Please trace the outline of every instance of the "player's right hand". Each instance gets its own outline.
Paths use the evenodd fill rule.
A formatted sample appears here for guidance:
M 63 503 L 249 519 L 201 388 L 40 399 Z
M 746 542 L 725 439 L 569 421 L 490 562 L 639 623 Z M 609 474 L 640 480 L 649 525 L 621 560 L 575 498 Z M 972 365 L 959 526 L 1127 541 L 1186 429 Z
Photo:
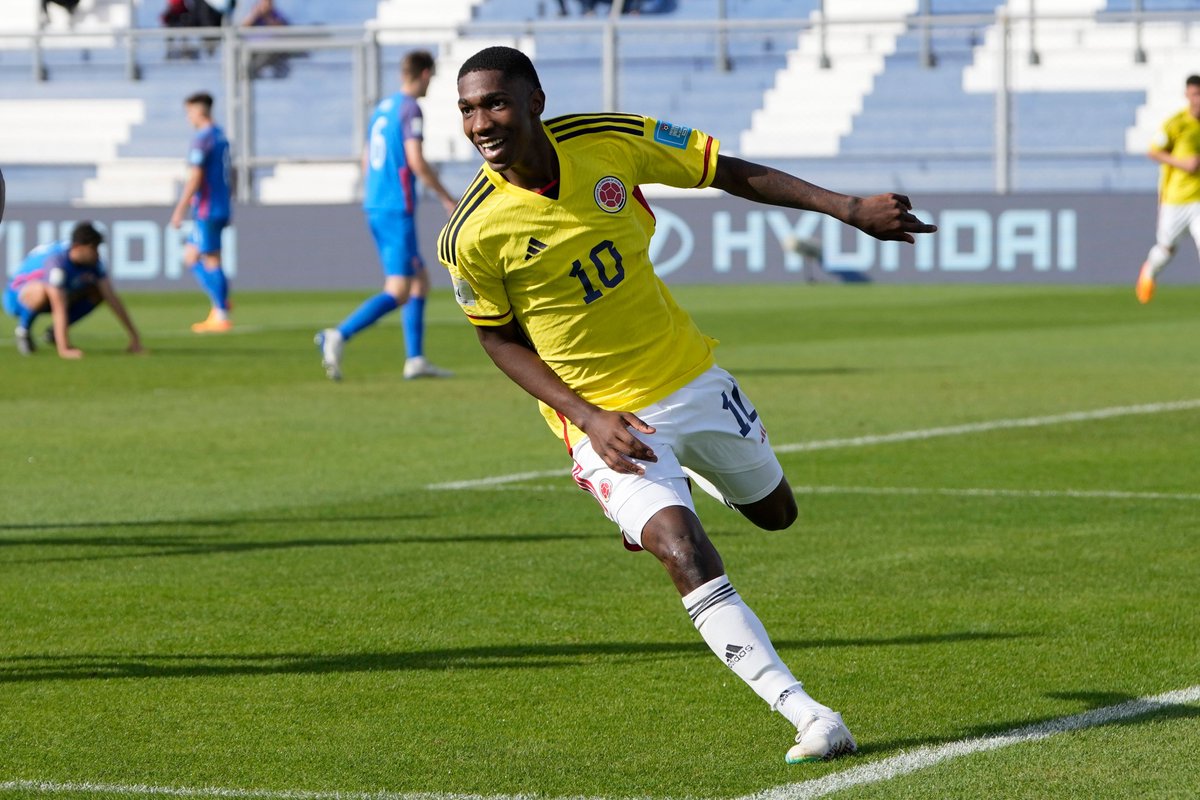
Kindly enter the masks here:
M 924 223 L 911 213 L 912 205 L 910 199 L 905 195 L 893 193 L 886 193 L 859 199 L 853 208 L 849 223 L 877 239 L 901 241 L 909 243 L 916 242 L 913 234 L 932 233 L 937 231 L 937 225 Z
M 84 354 L 81 349 L 65 347 L 58 350 L 58 355 L 64 359 L 74 360 L 81 359 Z
M 635 436 L 635 432 L 651 434 L 656 430 L 629 412 L 615 412 L 597 409 L 579 427 L 588 437 L 593 450 L 614 472 L 643 475 L 646 469 L 636 461 L 657 462 L 657 457 L 651 448 Z

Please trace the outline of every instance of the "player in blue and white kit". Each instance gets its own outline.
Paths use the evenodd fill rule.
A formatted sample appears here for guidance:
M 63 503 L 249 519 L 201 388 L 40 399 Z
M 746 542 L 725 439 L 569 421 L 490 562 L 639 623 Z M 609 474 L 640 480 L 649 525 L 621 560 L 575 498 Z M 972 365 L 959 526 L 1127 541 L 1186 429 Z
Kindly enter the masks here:
M 232 217 L 230 145 L 221 128 L 213 123 L 211 113 L 213 98 L 207 92 L 198 92 L 185 99 L 185 111 L 188 121 L 197 131 L 191 142 L 188 155 L 188 176 L 171 219 L 171 226 L 180 228 L 190 207 L 193 227 L 184 251 L 184 265 L 191 270 L 211 301 L 211 310 L 206 320 L 192 325 L 192 331 L 199 333 L 227 332 L 233 326 L 229 318 L 229 285 L 221 264 L 221 233 Z
M 435 169 L 423 158 L 423 117 L 417 99 L 425 96 L 436 66 L 432 55 L 425 51 L 412 51 L 405 56 L 401 64 L 402 90 L 382 100 L 370 119 L 367 147 L 363 160 L 365 189 L 364 208 L 385 275 L 383 291 L 367 300 L 337 327 L 320 331 L 315 338 L 327 377 L 340 381 L 343 346 L 355 335 L 401 306 L 407 356 L 403 372 L 405 379 L 449 376 L 448 372 L 429 363 L 424 357 L 423 344 L 425 303 L 430 281 L 418 249 L 415 219 L 417 178 L 438 196 L 449 215 L 457 203 L 440 182 Z
M 99 247 L 104 237 L 89 221 L 75 225 L 70 239 L 39 246 L 28 254 L 7 286 L 2 300 L 5 311 L 18 319 L 15 335 L 17 350 L 22 355 L 31 355 L 35 349 L 32 334 L 32 325 L 37 316 L 46 311 L 52 314 L 51 338 L 61 358 L 79 359 L 84 352 L 71 346 L 68 336 L 68 327 L 92 312 L 102 301 L 108 304 L 130 337 L 128 352 L 139 353 L 143 349 L 135 326 L 110 281 L 99 255 Z

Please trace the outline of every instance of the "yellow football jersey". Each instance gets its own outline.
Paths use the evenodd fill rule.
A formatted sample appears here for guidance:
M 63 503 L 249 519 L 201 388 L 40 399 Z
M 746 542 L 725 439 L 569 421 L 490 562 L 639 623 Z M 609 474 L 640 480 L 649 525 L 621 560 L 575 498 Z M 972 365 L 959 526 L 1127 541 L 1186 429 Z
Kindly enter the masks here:
M 1185 109 L 1167 120 L 1154 144 L 1154 148 L 1178 157 L 1187 157 L 1200 155 L 1200 121 L 1194 117 Z M 1188 172 L 1163 164 L 1161 170 L 1159 199 L 1161 203 L 1174 205 L 1200 202 L 1200 174 Z
M 703 335 L 654 272 L 647 252 L 656 221 L 638 186 L 649 183 L 700 188 L 713 180 L 719 144 L 714 138 L 693 129 L 630 114 L 573 114 L 542 122 L 561 167 L 557 199 L 513 186 L 485 163 L 439 236 L 438 255 L 451 274 L 458 303 L 475 326 L 503 325 L 515 317 L 542 358 L 566 384 L 586 401 L 605 409 L 635 411 L 680 389 L 712 365 L 715 341 Z M 583 434 L 543 403 L 542 412 L 553 430 L 572 446 Z

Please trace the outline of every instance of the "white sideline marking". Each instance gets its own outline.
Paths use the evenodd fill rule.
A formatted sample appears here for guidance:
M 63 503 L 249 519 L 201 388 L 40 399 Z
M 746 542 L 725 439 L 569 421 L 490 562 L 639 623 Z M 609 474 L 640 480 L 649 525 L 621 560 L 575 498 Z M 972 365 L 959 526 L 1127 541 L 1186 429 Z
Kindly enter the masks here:
M 806 443 L 786 444 L 773 448 L 778 452 L 786 453 L 860 446 L 952 436 L 1006 429 L 1046 426 L 1132 415 L 1152 414 L 1200 408 L 1200 399 L 1116 407 L 1037 417 L 997 420 L 877 435 L 815 441 Z
M 938 746 L 922 747 L 815 779 L 781 786 L 744 796 L 735 800 L 809 800 L 861 785 L 880 782 L 930 767 L 951 759 L 1042 739 L 1058 734 L 1109 724 L 1147 714 L 1166 707 L 1200 702 L 1200 685 L 1038 723 L 991 736 L 957 741 Z M 25 780 L 0 781 L 0 792 L 20 791 L 43 794 L 68 793 L 89 793 L 149 796 L 241 798 L 263 800 L 546 800 L 538 795 L 492 795 L 421 793 L 237 789 L 217 787 L 181 787 Z M 557 800 L 588 800 L 579 796 Z
M 996 735 L 957 741 L 938 746 L 922 747 L 871 763 L 861 765 L 817 779 L 778 787 L 742 797 L 736 800 L 807 800 L 824 796 L 856 786 L 884 781 L 930 767 L 951 759 L 1042 739 L 1061 733 L 1075 731 L 1112 723 L 1146 714 L 1170 706 L 1200 702 L 1200 685 L 1187 688 L 1027 726 Z
M 1151 414 L 1200 408 L 1200 399 L 1187 400 L 1116 407 L 1036 417 L 997 420 L 884 434 L 813 441 L 774 446 L 775 452 L 788 453 L 865 446 L 985 432 L 1006 429 L 1036 427 L 1112 418 L 1121 416 Z M 565 468 L 494 476 L 486 478 L 463 480 L 430 484 L 425 487 L 430 490 L 452 490 L 488 487 L 526 480 L 565 475 Z
M 427 485 L 426 489 L 435 490 L 449 490 L 482 488 L 526 480 L 568 475 L 569 471 L 565 467 L 561 469 L 526 472 L 495 476 L 487 478 L 454 481 Z
M 913 496 L 928 495 L 975 498 L 1070 499 L 1158 500 L 1192 502 L 1200 501 L 1200 493 L 1176 493 L 1111 490 L 1081 490 L 1073 489 L 1051 490 L 1036 490 L 985 488 L 890 487 L 854 486 L 793 486 L 793 495 L 823 495 L 846 494 L 889 496 Z M 579 488 L 564 484 L 555 485 L 533 485 L 518 487 L 519 492 L 552 492 L 577 493 Z

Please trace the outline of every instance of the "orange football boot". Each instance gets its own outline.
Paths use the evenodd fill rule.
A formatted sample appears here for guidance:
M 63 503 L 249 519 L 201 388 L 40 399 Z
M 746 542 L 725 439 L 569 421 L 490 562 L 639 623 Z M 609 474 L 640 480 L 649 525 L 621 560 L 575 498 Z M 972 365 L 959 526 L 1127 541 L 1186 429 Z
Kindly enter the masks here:
M 1138 300 L 1141 304 L 1146 304 L 1150 302 L 1153 296 L 1155 288 L 1155 280 L 1148 261 L 1143 263 L 1139 273 L 1135 288 L 1135 293 Z
M 223 333 L 232 330 L 232 322 L 227 318 L 223 319 L 218 317 L 215 310 L 212 310 L 204 321 L 192 324 L 190 329 L 195 333 Z

